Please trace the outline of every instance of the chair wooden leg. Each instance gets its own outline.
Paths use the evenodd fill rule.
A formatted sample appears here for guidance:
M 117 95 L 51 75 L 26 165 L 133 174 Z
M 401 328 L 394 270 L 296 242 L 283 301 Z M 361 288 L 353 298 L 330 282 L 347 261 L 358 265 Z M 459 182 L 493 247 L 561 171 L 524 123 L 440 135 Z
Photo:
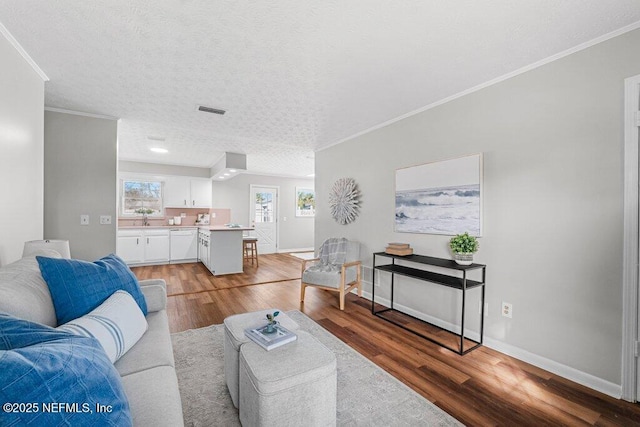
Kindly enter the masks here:
M 301 283 L 301 291 L 300 302 L 304 302 L 305 293 L 306 285 L 303 283 Z
M 257 248 L 257 242 L 255 242 L 254 245 L 254 252 L 256 263 L 256 267 L 259 267 L 258 255 Z
M 357 287 L 358 291 L 356 292 L 358 292 L 358 296 L 361 297 L 362 297 L 362 282 L 360 281 L 358 281 L 358 285 Z
M 343 311 L 344 311 L 345 301 L 345 297 L 344 286 L 340 291 L 340 310 Z

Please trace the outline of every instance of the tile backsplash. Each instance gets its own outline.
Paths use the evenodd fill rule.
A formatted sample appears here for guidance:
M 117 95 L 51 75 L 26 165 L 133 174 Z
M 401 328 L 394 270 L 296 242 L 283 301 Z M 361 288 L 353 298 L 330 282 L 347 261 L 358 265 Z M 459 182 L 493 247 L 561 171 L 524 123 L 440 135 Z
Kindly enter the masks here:
M 210 210 L 199 208 L 165 208 L 165 216 L 162 218 L 149 218 L 148 222 L 152 226 L 157 226 L 168 225 L 168 220 L 182 215 L 180 214 L 185 212 L 186 216 L 182 218 L 182 225 L 185 226 L 195 225 L 195 222 L 199 213 L 210 213 L 210 225 L 223 225 L 230 222 L 231 217 L 231 213 L 230 209 L 208 209 Z M 135 218 L 118 218 L 118 226 L 142 226 L 142 217 L 137 217 Z

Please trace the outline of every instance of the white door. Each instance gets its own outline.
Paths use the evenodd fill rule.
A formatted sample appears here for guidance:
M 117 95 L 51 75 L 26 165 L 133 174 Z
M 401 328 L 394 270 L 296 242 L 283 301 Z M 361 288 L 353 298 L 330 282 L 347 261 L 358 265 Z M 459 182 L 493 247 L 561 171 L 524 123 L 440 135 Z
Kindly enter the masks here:
M 624 150 L 624 185 L 623 248 L 623 323 L 622 327 L 623 335 L 622 373 L 622 399 L 630 401 L 640 401 L 640 359 L 637 352 L 640 347 L 640 307 L 639 276 L 638 266 L 640 262 L 639 240 L 640 192 L 638 176 L 640 171 L 639 156 L 640 132 L 640 75 L 625 79 Z
M 251 224 L 255 229 L 254 233 L 258 240 L 257 245 L 259 254 L 264 254 L 275 253 L 277 250 L 277 229 L 278 191 L 278 187 L 257 186 L 251 185 L 250 206 L 250 216 Z

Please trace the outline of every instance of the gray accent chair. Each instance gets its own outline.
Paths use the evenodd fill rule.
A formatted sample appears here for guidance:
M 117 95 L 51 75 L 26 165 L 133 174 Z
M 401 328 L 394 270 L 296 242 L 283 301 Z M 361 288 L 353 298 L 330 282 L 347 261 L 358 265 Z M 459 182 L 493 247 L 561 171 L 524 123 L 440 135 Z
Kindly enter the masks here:
M 339 300 L 340 310 L 344 310 L 345 300 L 345 295 L 356 287 L 360 298 L 362 294 L 361 267 L 360 252 L 360 243 L 355 241 L 347 241 L 346 250 L 345 262 L 339 265 L 331 264 L 326 268 L 319 267 L 320 257 L 308 260 L 304 260 L 301 267 L 301 294 L 300 301 L 304 303 L 305 291 L 307 286 L 311 286 L 330 291 L 339 292 Z

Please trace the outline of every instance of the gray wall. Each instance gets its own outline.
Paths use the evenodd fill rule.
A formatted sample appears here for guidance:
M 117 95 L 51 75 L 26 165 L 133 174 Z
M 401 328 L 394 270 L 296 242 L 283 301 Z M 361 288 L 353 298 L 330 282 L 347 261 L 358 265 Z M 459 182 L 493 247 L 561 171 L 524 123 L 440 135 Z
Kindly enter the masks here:
M 39 240 L 43 238 L 43 129 L 44 83 L 42 79 L 5 38 L 0 34 L 0 113 L 0 197 L 2 201 L 0 205 L 0 267 L 21 258 L 24 242 L 31 240 Z
M 213 181 L 213 208 L 231 208 L 231 222 L 251 225 L 249 214 L 250 201 L 250 185 L 279 186 L 279 236 L 278 251 L 282 251 L 311 248 L 314 246 L 314 218 L 303 218 L 295 216 L 295 187 L 314 188 L 314 181 L 309 179 L 300 179 L 244 174 L 239 174 L 227 182 Z
M 370 267 L 373 251 L 382 251 L 388 241 L 410 242 L 416 253 L 449 258 L 448 236 L 394 233 L 394 173 L 397 168 L 484 152 L 484 231 L 476 261 L 487 264 L 487 295 L 489 307 L 485 337 L 589 374 L 618 386 L 621 382 L 621 323 L 622 299 L 623 79 L 640 73 L 640 30 L 636 30 L 448 103 L 317 153 L 316 172 L 317 211 L 315 237 L 316 247 L 327 237 L 339 235 L 361 240 L 365 251 L 364 262 Z M 402 304 L 452 323 L 457 305 L 452 293 L 434 286 L 407 280 L 401 282 L 398 299 Z M 326 197 L 334 180 L 341 177 L 354 177 L 362 192 L 361 215 L 352 225 L 340 226 L 330 217 Z M 502 317 L 499 311 L 502 300 L 513 304 L 513 319 Z
M 45 111 L 45 159 L 44 168 L 45 180 L 44 237 L 50 239 L 69 239 L 72 258 L 94 260 L 116 251 L 117 143 L 117 121 L 56 112 Z M 111 225 L 100 225 L 99 215 L 108 215 L 112 217 Z M 90 214 L 90 225 L 80 226 L 80 214 Z
M 203 168 L 184 166 L 137 162 L 120 160 L 118 163 L 119 172 L 144 173 L 147 174 L 170 175 L 183 176 L 189 176 L 206 178 L 210 177 L 210 168 Z

